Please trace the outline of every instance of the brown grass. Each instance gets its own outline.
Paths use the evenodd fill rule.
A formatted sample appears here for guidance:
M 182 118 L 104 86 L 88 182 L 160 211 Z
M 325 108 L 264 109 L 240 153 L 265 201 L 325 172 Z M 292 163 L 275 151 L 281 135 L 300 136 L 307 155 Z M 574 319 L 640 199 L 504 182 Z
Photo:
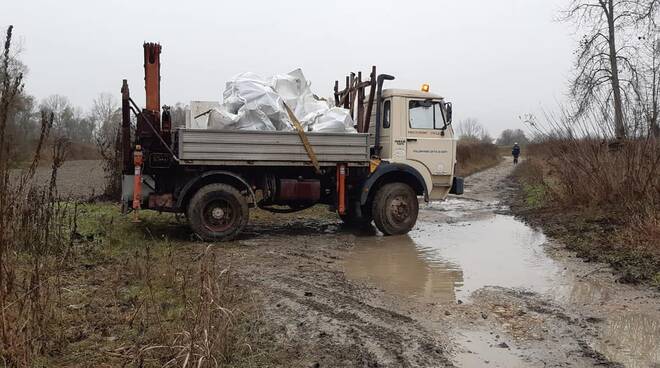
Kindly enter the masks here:
M 622 272 L 622 280 L 630 282 L 647 281 L 660 286 L 660 145 L 652 138 L 618 142 L 611 144 L 601 140 L 589 139 L 554 139 L 528 146 L 530 158 L 516 169 L 516 175 L 522 184 L 527 209 L 536 209 L 533 215 L 543 217 L 543 225 L 553 234 L 567 241 L 567 245 L 587 259 L 608 262 Z
M 468 140 L 459 140 L 457 148 L 457 175 L 462 176 L 467 176 L 479 171 L 489 168 L 498 164 L 501 160 L 501 156 L 498 152 L 498 148 L 494 144 Z
M 12 251 L 15 258 L 5 258 L 4 266 L 12 276 L 10 281 L 5 277 L 3 313 L 5 320 L 5 339 L 0 353 L 6 365 L 20 367 L 106 366 L 175 367 L 180 366 L 219 367 L 264 366 L 272 364 L 270 352 L 275 348 L 269 341 L 269 332 L 256 307 L 258 303 L 242 281 L 235 277 L 229 262 L 217 258 L 214 247 L 200 247 L 198 243 L 170 241 L 169 237 L 180 238 L 188 231 L 171 216 L 144 213 L 144 226 L 134 225 L 127 217 L 121 216 L 118 206 L 109 204 L 71 204 L 56 202 L 53 218 L 56 224 L 47 235 L 34 227 L 43 226 L 44 206 L 21 218 L 29 227 L 22 238 L 12 237 L 16 243 L 25 245 Z M 43 191 L 40 198 L 48 198 L 48 192 Z
M 545 161 L 556 184 L 552 189 L 553 200 L 566 205 L 598 206 L 602 205 L 613 206 L 619 210 L 635 213 L 643 212 L 656 213 L 660 205 L 660 144 L 653 139 L 643 139 L 610 144 L 601 140 L 585 139 L 583 140 L 554 140 L 539 144 L 528 146 L 529 154 Z

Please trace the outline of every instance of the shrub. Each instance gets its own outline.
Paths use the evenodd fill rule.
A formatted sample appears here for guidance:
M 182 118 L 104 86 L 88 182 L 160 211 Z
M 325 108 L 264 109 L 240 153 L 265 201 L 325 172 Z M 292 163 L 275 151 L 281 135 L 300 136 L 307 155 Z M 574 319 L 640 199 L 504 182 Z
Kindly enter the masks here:
M 468 140 L 459 140 L 457 148 L 457 175 L 466 176 L 495 165 L 499 162 L 501 158 L 498 152 L 498 148 L 494 144 Z
M 605 140 L 589 139 L 567 139 L 550 139 L 542 143 L 533 144 L 528 147 L 529 154 L 543 159 L 547 164 L 556 182 L 553 188 L 554 199 L 563 205 L 600 206 L 605 205 L 637 212 L 641 210 L 650 213 L 656 212 L 660 205 L 660 145 L 653 138 L 622 141 L 610 145 Z

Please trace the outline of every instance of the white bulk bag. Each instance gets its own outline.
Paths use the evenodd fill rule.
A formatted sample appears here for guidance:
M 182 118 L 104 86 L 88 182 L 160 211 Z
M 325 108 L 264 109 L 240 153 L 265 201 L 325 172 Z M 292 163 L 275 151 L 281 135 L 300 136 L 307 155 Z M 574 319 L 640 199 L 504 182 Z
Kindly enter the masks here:
M 276 75 L 269 80 L 265 80 L 258 75 L 250 72 L 239 74 L 227 82 L 223 97 L 224 102 L 219 108 L 211 109 L 208 115 L 207 127 L 211 129 L 252 130 L 270 130 L 287 131 L 294 129 L 284 105 L 289 107 L 306 131 L 321 132 L 355 132 L 354 123 L 347 110 L 339 107 L 331 107 L 327 100 L 320 98 L 313 94 L 310 88 L 311 84 L 304 76 L 301 69 L 297 69 L 287 74 Z
M 345 108 L 334 107 L 324 112 L 319 112 L 308 121 L 304 122 L 304 125 L 308 131 L 315 132 L 331 132 L 342 133 L 346 132 L 351 133 L 357 133 L 353 126 L 354 122 L 349 113 Z
M 227 82 L 223 96 L 225 101 L 223 105 L 227 111 L 231 113 L 235 110 L 238 117 L 237 129 L 254 130 L 291 130 L 292 126 L 284 109 L 282 99 L 270 86 L 270 85 L 257 75 L 253 73 L 242 73 L 233 78 L 231 82 Z

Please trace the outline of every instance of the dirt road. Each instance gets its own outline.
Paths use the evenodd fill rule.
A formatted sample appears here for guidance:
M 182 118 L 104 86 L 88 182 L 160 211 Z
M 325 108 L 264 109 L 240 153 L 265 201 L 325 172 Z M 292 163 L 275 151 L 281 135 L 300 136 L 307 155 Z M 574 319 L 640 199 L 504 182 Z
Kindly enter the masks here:
M 511 163 L 505 163 L 467 178 L 466 196 L 427 206 L 422 210 L 417 228 L 407 236 L 381 237 L 374 229 L 360 234 L 344 228 L 332 215 L 321 220 L 302 215 L 281 220 L 257 219 L 235 246 L 224 246 L 233 268 L 250 284 L 263 302 L 265 317 L 275 326 L 274 343 L 287 347 L 293 366 L 435 367 L 439 366 L 490 367 L 604 366 L 649 367 L 660 366 L 660 304 L 657 294 L 644 288 L 615 284 L 616 279 L 605 265 L 584 263 L 535 230 L 509 215 L 506 205 L 498 201 L 509 189 L 505 179 L 511 170 Z

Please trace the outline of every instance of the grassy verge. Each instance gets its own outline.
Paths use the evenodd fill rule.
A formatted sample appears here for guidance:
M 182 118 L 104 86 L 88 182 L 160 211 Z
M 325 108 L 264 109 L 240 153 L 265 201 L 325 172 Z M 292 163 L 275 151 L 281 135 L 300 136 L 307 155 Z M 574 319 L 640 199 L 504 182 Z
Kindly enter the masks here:
M 494 144 L 475 141 L 459 140 L 457 148 L 457 175 L 465 177 L 477 172 L 497 165 L 501 160 L 501 156 L 498 152 L 498 148 Z
M 267 366 L 275 364 L 268 329 L 259 314 L 258 303 L 242 281 L 236 278 L 220 249 L 188 241 L 190 232 L 171 215 L 143 212 L 144 223 L 139 224 L 130 223 L 130 216 L 120 216 L 118 206 L 111 204 L 83 204 L 77 208 L 77 222 L 68 256 L 64 259 L 48 306 L 55 317 L 50 325 L 47 348 L 35 355 L 29 365 L 46 367 L 69 366 L 130 366 L 151 367 L 192 365 L 206 367 L 238 367 Z M 17 275 L 24 272 L 18 268 Z
M 660 233 L 655 215 L 639 211 L 630 211 L 628 206 L 615 203 L 595 205 L 581 204 L 571 205 L 559 200 L 557 192 L 562 190 L 553 168 L 549 167 L 541 157 L 533 157 L 518 165 L 514 172 L 513 178 L 521 188 L 513 202 L 512 210 L 534 224 L 543 228 L 547 234 L 561 241 L 567 248 L 576 252 L 578 256 L 588 261 L 608 263 L 620 273 L 620 281 L 627 283 L 646 283 L 660 289 Z

